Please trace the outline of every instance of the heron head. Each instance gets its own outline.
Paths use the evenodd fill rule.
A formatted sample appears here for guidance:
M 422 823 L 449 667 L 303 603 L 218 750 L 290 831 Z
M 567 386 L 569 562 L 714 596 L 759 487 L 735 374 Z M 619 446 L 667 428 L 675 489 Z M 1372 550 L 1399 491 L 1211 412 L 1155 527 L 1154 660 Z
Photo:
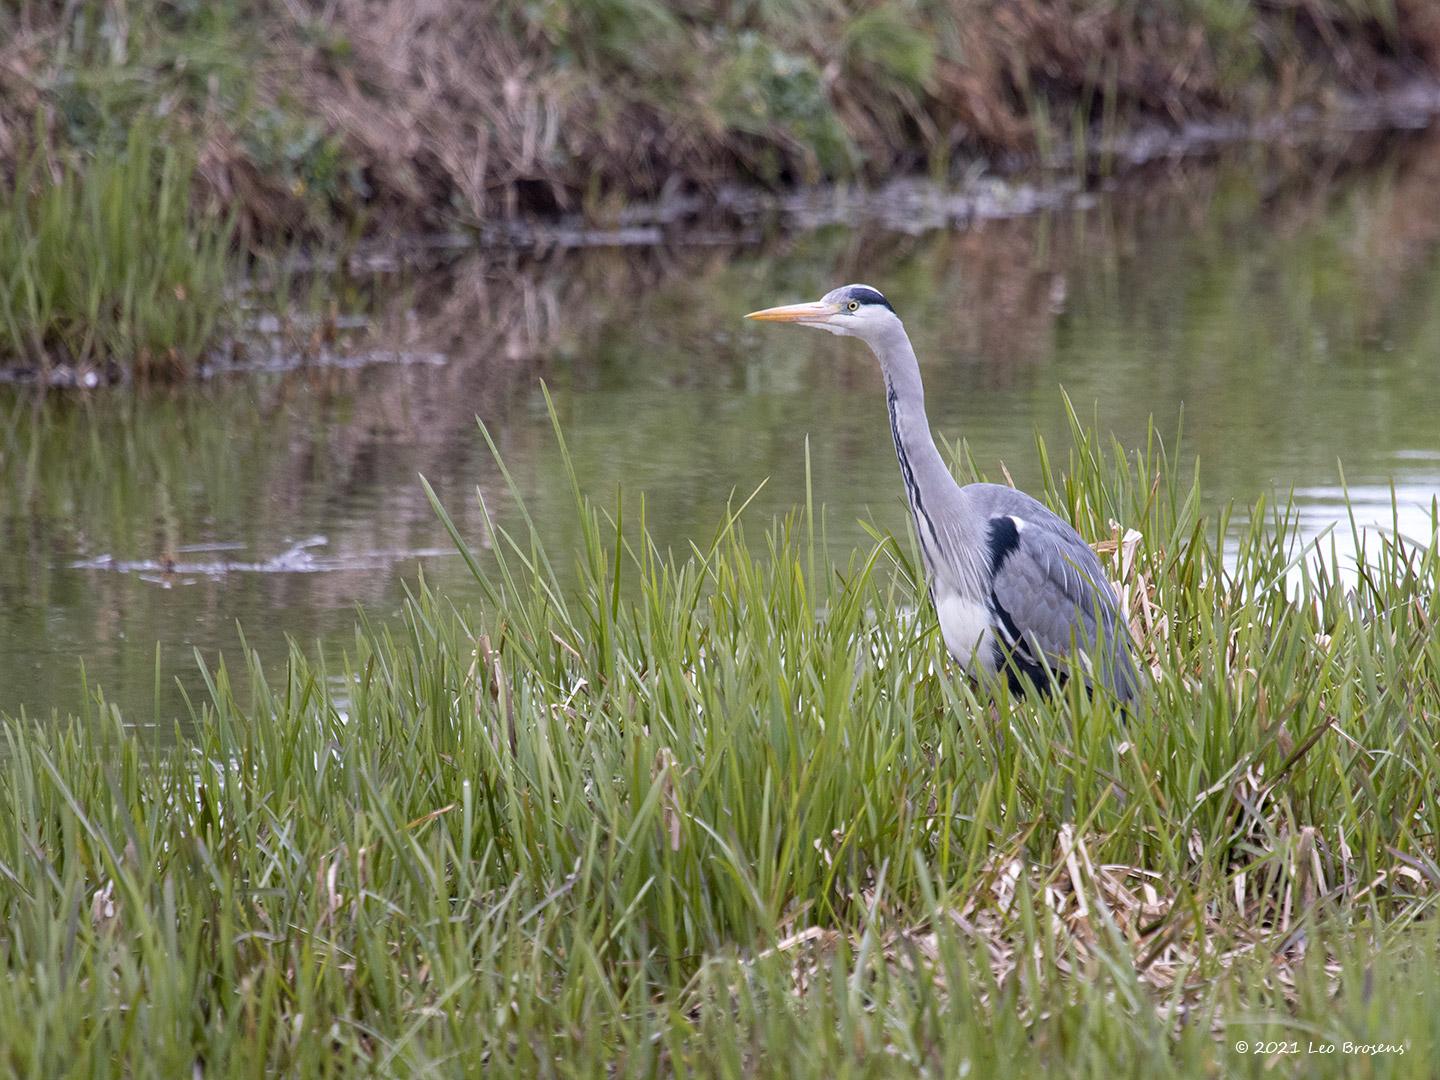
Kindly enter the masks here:
M 878 290 L 863 284 L 850 284 L 834 289 L 818 301 L 770 308 L 750 313 L 745 318 L 761 321 L 789 322 L 816 327 L 838 335 L 859 337 L 868 341 L 898 324 L 898 318 L 890 304 Z

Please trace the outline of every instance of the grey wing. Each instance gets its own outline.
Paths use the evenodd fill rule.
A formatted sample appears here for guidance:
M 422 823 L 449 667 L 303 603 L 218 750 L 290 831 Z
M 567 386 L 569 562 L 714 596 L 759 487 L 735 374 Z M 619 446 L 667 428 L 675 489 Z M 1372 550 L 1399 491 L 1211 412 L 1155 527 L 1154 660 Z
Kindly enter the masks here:
M 1129 648 L 1129 634 L 1115 594 L 1095 554 L 1070 525 L 1035 500 L 1013 489 L 996 487 L 993 491 L 973 492 L 987 516 L 992 578 L 992 606 L 1007 643 L 1023 662 L 1043 662 L 1061 671 L 1063 659 L 1077 648 L 1088 655 L 1094 676 L 1124 701 L 1134 696 L 1137 678 Z

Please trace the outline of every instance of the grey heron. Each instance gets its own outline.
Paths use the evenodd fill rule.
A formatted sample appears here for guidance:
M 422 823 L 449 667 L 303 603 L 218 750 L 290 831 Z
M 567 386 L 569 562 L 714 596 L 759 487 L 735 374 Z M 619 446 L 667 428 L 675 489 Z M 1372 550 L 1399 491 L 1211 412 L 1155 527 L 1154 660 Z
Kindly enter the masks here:
M 1002 673 L 1015 690 L 1044 687 L 1079 667 L 1090 686 L 1103 685 L 1123 703 L 1132 699 L 1139 688 L 1127 626 L 1117 598 L 1094 552 L 1070 524 L 1028 495 L 1011 487 L 987 483 L 959 484 L 948 469 L 931 435 L 918 361 L 903 324 L 886 298 L 873 287 L 853 283 L 828 292 L 820 301 L 771 308 L 749 314 L 747 319 L 794 323 L 861 339 L 871 348 L 882 368 L 892 437 L 923 560 L 930 595 L 948 652 L 980 682 Z

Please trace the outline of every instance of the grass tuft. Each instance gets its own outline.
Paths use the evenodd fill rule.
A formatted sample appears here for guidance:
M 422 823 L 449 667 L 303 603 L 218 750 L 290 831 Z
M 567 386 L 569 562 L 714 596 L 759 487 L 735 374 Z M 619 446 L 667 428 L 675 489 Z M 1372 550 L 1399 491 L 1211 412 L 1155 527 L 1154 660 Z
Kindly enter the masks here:
M 235 269 L 231 255 L 231 226 L 227 221 L 192 209 L 193 158 L 181 149 L 161 144 L 150 126 L 137 124 L 120 151 L 102 151 L 83 169 L 67 163 L 54 167 L 43 147 L 29 155 L 13 181 L 0 189 L 0 262 L 7 270 L 0 288 L 0 358 L 46 371 L 61 365 L 83 369 L 105 368 L 136 376 L 173 376 L 188 373 L 212 343 L 223 320 L 225 289 Z

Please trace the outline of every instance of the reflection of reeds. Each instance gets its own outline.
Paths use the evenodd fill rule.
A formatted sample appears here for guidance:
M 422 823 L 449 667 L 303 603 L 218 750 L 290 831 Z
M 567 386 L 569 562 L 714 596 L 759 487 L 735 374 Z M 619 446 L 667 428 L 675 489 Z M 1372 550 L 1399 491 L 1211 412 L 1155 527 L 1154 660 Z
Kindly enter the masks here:
M 369 286 L 369 329 L 351 341 L 357 356 L 369 350 L 443 352 L 445 365 L 388 363 L 358 368 L 327 367 L 320 361 L 285 374 L 219 378 L 183 392 L 157 391 L 76 401 L 21 397 L 6 409 L 0 444 L 0 537 L 8 538 L 0 585 L 17 620 L 57 590 L 67 591 L 54 620 L 90 642 L 87 651 L 118 686 L 150 686 L 153 676 L 153 636 L 169 636 L 181 610 L 192 624 L 211 627 L 215 639 L 228 640 L 239 606 L 264 597 L 259 609 L 293 613 L 301 622 L 285 628 L 303 636 L 359 603 L 382 611 L 395 602 L 396 570 L 375 567 L 372 554 L 434 548 L 434 519 L 415 477 L 423 473 L 442 491 L 472 534 L 481 528 L 473 492 L 496 489 L 497 478 L 475 424 L 480 416 L 511 446 L 535 437 L 513 418 L 534 395 L 547 357 L 579 347 L 617 309 L 595 289 L 633 295 L 657 282 L 663 261 L 596 257 L 552 261 L 465 259 L 409 288 L 385 277 Z M 335 567 L 320 574 L 189 578 L 150 604 L 136 602 L 159 589 L 113 571 L 68 572 L 69 560 L 108 553 L 123 559 L 164 561 L 185 545 L 218 541 L 244 544 L 236 560 L 264 561 L 297 537 L 314 533 L 328 538 L 322 553 Z M 68 697 L 62 682 L 48 678 L 59 701 Z M 414 560 L 398 560 L 393 566 L 413 575 Z M 83 592 L 71 592 L 78 576 L 91 583 Z M 187 670 L 183 647 L 168 651 Z M 353 283 L 331 291 L 355 296 Z

